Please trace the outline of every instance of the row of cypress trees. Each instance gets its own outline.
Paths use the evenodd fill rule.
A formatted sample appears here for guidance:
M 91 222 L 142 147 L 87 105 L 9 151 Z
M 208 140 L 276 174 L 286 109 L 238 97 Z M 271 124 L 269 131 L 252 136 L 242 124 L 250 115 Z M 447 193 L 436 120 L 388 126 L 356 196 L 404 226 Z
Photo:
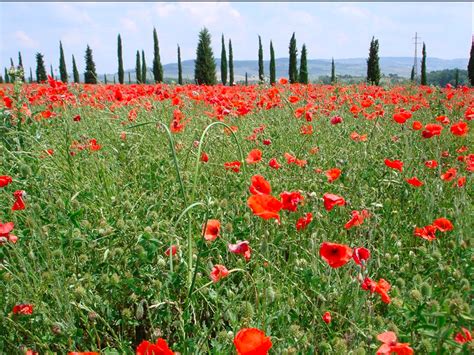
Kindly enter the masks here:
M 196 53 L 195 70 L 195 81 L 199 84 L 212 85 L 216 83 L 216 69 L 211 44 L 211 35 L 207 29 L 203 28 L 199 34 L 199 40 Z M 297 65 L 297 49 L 295 33 L 293 33 L 289 45 L 289 66 L 288 75 L 290 83 L 308 83 L 307 51 L 305 43 L 302 47 L 299 71 Z M 379 41 L 372 36 L 369 51 L 369 56 L 367 60 L 367 83 L 374 85 L 379 85 L 381 76 L 379 61 Z M 221 65 L 221 81 L 223 85 L 234 85 L 234 80 L 232 41 L 228 41 L 228 61 L 224 37 L 222 34 Z M 161 63 L 158 37 L 155 27 L 153 31 L 154 51 L 152 70 L 154 81 L 158 83 L 163 82 L 163 67 Z M 84 77 L 85 83 L 95 84 L 98 80 L 92 54 L 92 50 L 88 45 L 85 56 L 86 66 Z M 136 82 L 141 83 L 147 83 L 147 68 L 144 51 L 136 51 Z M 36 53 L 36 82 L 47 81 L 44 57 L 41 53 Z M 124 84 L 124 71 L 122 53 L 122 41 L 119 33 L 117 46 L 118 66 L 118 77 L 119 83 Z M 264 82 L 265 78 L 264 71 L 262 39 L 258 35 L 258 74 L 259 82 Z M 60 52 L 59 69 L 61 81 L 68 82 L 68 75 L 62 42 L 60 40 Z M 269 71 L 270 83 L 274 84 L 276 80 L 276 70 L 275 55 L 272 41 L 270 41 L 270 60 Z M 426 62 L 426 46 L 423 42 L 420 84 L 427 85 Z M 474 41 L 473 39 L 468 68 L 468 75 L 470 83 L 474 86 Z M 178 61 L 178 84 L 183 83 L 180 45 L 177 46 Z M 74 56 L 72 56 L 73 80 L 76 84 L 80 82 L 79 74 Z M 336 82 L 336 78 L 334 58 L 331 64 L 331 82 Z M 21 53 L 18 54 L 19 67 L 23 68 Z M 411 80 L 415 81 L 415 68 L 412 66 Z M 5 82 L 9 83 L 9 75 L 5 67 Z M 33 81 L 31 67 L 29 81 Z M 51 76 L 55 76 L 51 65 Z M 12 58 L 10 65 L 14 66 Z M 249 80 L 246 73 L 246 82 Z M 229 81 L 226 80 L 229 73 Z M 103 81 L 107 81 L 106 75 Z

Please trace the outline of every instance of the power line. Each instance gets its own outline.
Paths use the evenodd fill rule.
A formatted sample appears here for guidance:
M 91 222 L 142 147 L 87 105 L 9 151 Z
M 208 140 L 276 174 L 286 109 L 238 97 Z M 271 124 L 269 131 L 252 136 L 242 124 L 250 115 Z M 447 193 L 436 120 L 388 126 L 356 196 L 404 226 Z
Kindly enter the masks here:
M 415 37 L 411 38 L 415 40 L 414 45 L 415 43 L 414 61 L 414 78 L 416 82 L 416 80 L 418 71 L 417 68 L 418 67 L 417 60 L 417 49 L 419 44 L 421 44 L 417 41 L 422 38 L 418 36 L 417 32 L 415 32 Z

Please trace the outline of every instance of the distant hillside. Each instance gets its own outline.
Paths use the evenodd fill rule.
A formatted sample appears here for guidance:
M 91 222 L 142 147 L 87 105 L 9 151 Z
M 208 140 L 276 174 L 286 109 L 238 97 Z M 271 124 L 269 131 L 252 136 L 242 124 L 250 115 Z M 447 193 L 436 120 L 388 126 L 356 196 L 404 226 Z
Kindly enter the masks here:
M 401 77 L 409 78 L 414 59 L 410 57 L 380 57 L 380 64 L 382 73 L 386 75 L 391 74 L 395 74 Z M 366 58 L 348 58 L 346 59 L 335 59 L 336 75 L 366 76 Z M 431 58 L 427 58 L 427 72 L 458 68 L 463 70 L 467 68 L 468 58 L 450 59 Z M 258 60 L 235 60 L 234 65 L 235 81 L 240 81 L 244 79 L 246 71 L 250 80 L 258 80 Z M 331 60 L 321 59 L 308 60 L 308 68 L 310 79 L 314 80 L 321 76 L 330 75 Z M 278 58 L 276 61 L 276 73 L 277 77 L 288 77 L 288 58 Z M 183 74 L 183 79 L 193 80 L 194 76 L 194 60 L 186 60 L 182 62 Z M 172 79 L 176 79 L 178 75 L 177 63 L 170 63 L 163 66 L 165 78 Z M 128 72 L 130 72 L 132 82 L 135 82 L 135 69 L 128 69 L 125 74 L 125 82 L 128 82 Z M 220 59 L 216 59 L 216 64 L 217 76 L 220 77 Z M 265 75 L 268 76 L 269 61 L 264 61 L 265 71 Z M 152 72 L 150 68 L 147 75 L 148 80 L 152 81 Z M 113 82 L 113 74 L 107 74 L 107 81 Z M 103 80 L 103 74 L 99 74 L 100 79 Z

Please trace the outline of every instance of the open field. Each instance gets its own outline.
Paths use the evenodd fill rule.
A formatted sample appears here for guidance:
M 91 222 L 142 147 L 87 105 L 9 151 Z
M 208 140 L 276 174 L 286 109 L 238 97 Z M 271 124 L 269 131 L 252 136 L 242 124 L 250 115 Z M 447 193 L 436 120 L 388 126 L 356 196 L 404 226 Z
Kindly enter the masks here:
M 4 353 L 90 351 L 104 353 L 133 353 L 140 343 L 163 338 L 174 352 L 225 354 L 251 354 L 240 347 L 238 330 L 257 327 L 267 336 L 253 354 L 264 354 L 271 343 L 270 354 L 375 354 L 385 339 L 385 350 L 424 354 L 473 353 L 473 344 L 462 329 L 472 330 L 472 241 L 474 222 L 472 173 L 474 169 L 472 122 L 474 115 L 474 90 L 466 88 L 403 87 L 290 85 L 282 81 L 275 86 L 67 85 L 50 79 L 45 85 L 0 85 L 0 351 Z

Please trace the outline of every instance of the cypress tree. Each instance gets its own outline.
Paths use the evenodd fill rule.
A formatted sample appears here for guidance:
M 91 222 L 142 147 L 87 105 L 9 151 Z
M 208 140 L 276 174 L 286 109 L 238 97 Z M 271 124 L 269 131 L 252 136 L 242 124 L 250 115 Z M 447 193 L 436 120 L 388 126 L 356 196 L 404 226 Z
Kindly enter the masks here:
M 104 74 L 104 84 L 107 84 L 107 76 L 108 75 Z
M 455 85 L 453 85 L 457 88 L 459 85 L 459 70 L 460 69 L 456 68 L 455 73 Z
M 373 37 L 372 38 L 369 51 L 369 57 L 367 60 L 367 83 L 374 85 L 379 85 L 381 75 L 380 73 L 379 58 L 378 54 L 379 46 L 378 40 Z
M 300 64 L 299 78 L 299 82 L 303 84 L 308 84 L 308 78 L 307 59 L 307 50 L 305 44 L 303 44 L 301 55 Z
M 116 82 L 116 79 L 114 74 L 113 79 L 113 83 L 115 86 Z
M 18 67 L 22 69 L 23 69 L 22 82 L 26 82 L 25 79 L 24 70 L 22 60 L 21 52 L 18 52 L 18 58 L 19 62 Z
M 261 83 L 264 82 L 264 72 L 263 55 L 263 51 L 260 34 L 258 37 L 259 39 L 258 59 L 259 75 L 259 80 Z
M 474 86 L 474 35 L 472 38 L 471 50 L 470 51 L 470 56 L 468 64 L 468 75 L 469 81 L 471 86 Z
M 80 83 L 80 77 L 79 72 L 77 68 L 76 62 L 73 54 L 72 58 L 73 72 L 73 79 L 74 83 Z
M 221 48 L 221 81 L 223 85 L 226 85 L 227 81 L 227 60 L 226 51 L 223 34 L 222 33 Z
M 136 66 L 135 70 L 136 74 L 136 82 L 138 83 L 142 83 L 142 77 L 141 79 L 142 70 L 141 65 L 140 54 L 138 50 L 137 49 L 136 58 Z
M 297 58 L 297 50 L 295 34 L 294 32 L 290 40 L 289 51 L 289 79 L 290 83 L 296 83 L 298 80 Z
M 15 67 L 14 64 L 13 60 L 11 57 L 10 60 L 11 67 Z
M 216 83 L 216 69 L 214 57 L 212 50 L 211 43 L 211 36 L 207 28 L 203 28 L 199 34 L 199 40 L 196 52 L 195 69 L 195 80 L 197 84 L 202 85 L 212 85 Z
M 334 58 L 332 58 L 331 67 L 331 82 L 332 84 L 336 83 L 336 79 L 335 66 Z
M 233 58 L 233 54 L 232 43 L 230 39 L 229 40 L 229 85 L 232 86 L 234 85 L 234 73 Z
M 5 79 L 5 83 L 9 83 L 10 82 L 7 68 L 4 69 L 5 78 L 4 81 Z
M 270 43 L 270 62 L 269 66 L 270 76 L 270 84 L 272 85 L 276 83 L 276 70 L 275 55 L 273 45 L 271 40 Z
M 86 53 L 85 55 L 86 67 L 84 75 L 84 82 L 87 84 L 97 84 L 97 79 L 96 68 L 95 64 L 93 60 L 92 49 L 87 45 Z
M 160 58 L 159 48 L 159 44 L 156 30 L 155 27 L 153 31 L 154 47 L 153 72 L 155 82 L 160 83 L 163 81 L 163 69 Z
M 178 60 L 178 84 L 181 85 L 183 84 L 182 71 L 181 54 L 179 44 L 177 48 Z
M 415 67 L 413 64 L 410 76 L 410 81 L 413 82 L 415 81 Z
M 422 52 L 421 69 L 421 73 L 420 84 L 423 85 L 427 85 L 426 63 L 426 47 L 424 41 L 423 43 Z
M 0 74 L 0 84 L 3 84 L 4 82 L 4 80 L 2 76 Z
M 46 81 L 47 79 L 46 71 L 44 61 L 43 55 L 41 53 L 37 53 L 36 56 L 36 78 L 38 83 L 40 83 Z
M 129 70 L 128 75 L 128 83 L 131 84 L 131 74 Z
M 144 50 L 142 50 L 142 71 L 141 78 L 143 83 L 146 84 L 147 69 L 146 64 Z
M 60 61 L 59 65 L 60 77 L 62 82 L 67 83 L 68 81 L 68 77 L 65 60 L 64 53 L 61 41 L 60 42 Z
M 50 66 L 50 74 L 51 78 L 55 79 L 53 68 L 52 63 Z
M 120 34 L 118 36 L 117 42 L 117 46 L 118 66 L 118 79 L 120 84 L 123 84 L 124 82 L 124 69 L 123 65 L 122 48 L 122 42 Z
M 245 86 L 248 86 L 248 75 L 246 71 L 245 74 Z
M 29 83 L 32 83 L 33 81 L 33 76 L 31 66 L 29 69 Z

